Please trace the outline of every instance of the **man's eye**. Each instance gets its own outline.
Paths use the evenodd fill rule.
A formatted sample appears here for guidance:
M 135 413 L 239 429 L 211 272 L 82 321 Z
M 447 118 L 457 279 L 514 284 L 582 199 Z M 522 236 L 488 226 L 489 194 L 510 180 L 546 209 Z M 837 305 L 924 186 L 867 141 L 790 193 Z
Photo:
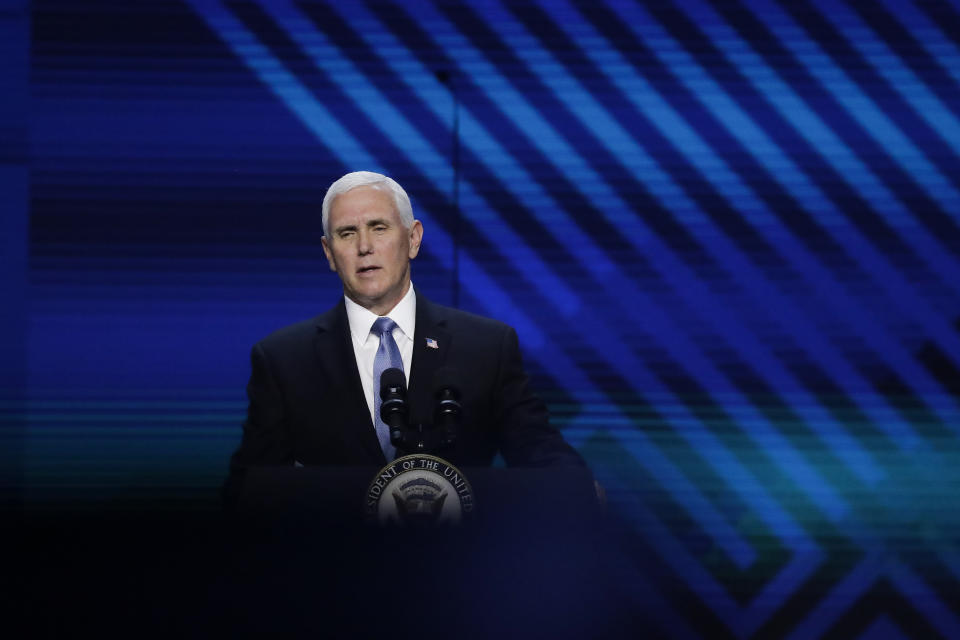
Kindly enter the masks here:
M 342 240 L 350 237 L 354 234 L 353 233 L 352 231 L 344 231 L 339 234 Z

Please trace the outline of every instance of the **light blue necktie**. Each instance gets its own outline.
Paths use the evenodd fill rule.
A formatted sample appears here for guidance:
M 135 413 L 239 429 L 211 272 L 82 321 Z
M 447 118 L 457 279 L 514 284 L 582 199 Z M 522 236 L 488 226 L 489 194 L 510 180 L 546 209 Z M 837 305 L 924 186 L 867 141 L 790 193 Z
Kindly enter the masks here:
M 381 418 L 380 411 L 382 402 L 380 394 L 380 380 L 384 371 L 390 368 L 396 368 L 403 371 L 403 364 L 400 352 L 392 334 L 393 329 L 398 325 L 388 317 L 380 317 L 374 322 L 371 332 L 379 335 L 380 341 L 374 362 L 374 375 L 373 379 L 375 402 L 375 427 L 380 444 L 385 456 L 388 461 L 393 460 L 395 455 L 395 447 L 391 444 L 389 428 Z

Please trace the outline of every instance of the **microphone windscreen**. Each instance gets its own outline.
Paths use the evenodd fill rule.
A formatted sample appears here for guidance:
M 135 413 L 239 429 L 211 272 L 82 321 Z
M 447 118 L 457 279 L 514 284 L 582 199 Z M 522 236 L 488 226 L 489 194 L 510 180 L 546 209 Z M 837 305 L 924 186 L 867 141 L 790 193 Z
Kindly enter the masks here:
M 391 387 L 401 387 L 405 392 L 406 384 L 405 376 L 403 371 L 397 368 L 390 368 L 383 371 L 380 379 L 381 391 Z

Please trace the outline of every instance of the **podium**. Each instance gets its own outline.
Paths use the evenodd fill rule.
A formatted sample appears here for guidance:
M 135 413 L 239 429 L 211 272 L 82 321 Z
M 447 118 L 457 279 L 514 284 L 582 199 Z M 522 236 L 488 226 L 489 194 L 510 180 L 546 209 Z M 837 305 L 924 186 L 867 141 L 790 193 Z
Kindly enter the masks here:
M 237 506 L 235 531 L 245 531 L 243 562 L 256 564 L 261 572 L 250 587 L 270 602 L 274 593 L 257 589 L 256 584 L 276 584 L 279 576 L 292 576 L 300 585 L 293 591 L 309 610 L 309 602 L 322 602 L 326 625 L 356 636 L 401 635 L 460 637 L 604 637 L 604 627 L 615 620 L 609 609 L 612 602 L 606 582 L 609 560 L 602 533 L 604 529 L 591 473 L 585 468 L 538 469 L 460 468 L 471 484 L 476 505 L 472 515 L 458 526 L 410 529 L 395 525 L 381 527 L 364 521 L 364 496 L 378 469 L 346 467 L 263 468 L 248 468 Z M 286 595 L 277 606 L 288 608 Z M 254 627 L 263 621 L 251 614 Z M 304 625 L 314 620 L 307 614 Z
M 589 526 L 600 514 L 591 472 L 585 468 L 463 468 L 463 473 L 472 486 L 476 507 L 470 521 L 464 523 L 464 527 L 490 527 L 522 524 L 541 527 L 560 526 Z M 363 521 L 363 501 L 368 485 L 379 469 L 372 467 L 252 467 L 247 470 L 236 506 L 239 515 L 257 519 L 294 518 L 301 522 L 334 523 L 347 527 L 360 526 Z

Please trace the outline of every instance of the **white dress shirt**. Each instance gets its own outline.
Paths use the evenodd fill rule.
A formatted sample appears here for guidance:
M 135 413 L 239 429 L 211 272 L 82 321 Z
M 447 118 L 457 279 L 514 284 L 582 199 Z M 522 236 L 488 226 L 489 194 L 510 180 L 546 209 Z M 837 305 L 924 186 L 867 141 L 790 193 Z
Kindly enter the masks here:
M 368 406 L 372 423 L 377 424 L 374 418 L 375 404 L 375 393 L 379 393 L 379 389 L 374 389 L 373 375 L 375 358 L 380 342 L 379 337 L 371 332 L 372 327 L 378 316 L 345 296 L 346 309 L 356 361 L 364 393 Z M 409 383 L 412 361 L 416 313 L 416 296 L 411 282 L 406 294 L 386 316 L 397 324 L 392 333 L 401 355 L 407 386 Z

